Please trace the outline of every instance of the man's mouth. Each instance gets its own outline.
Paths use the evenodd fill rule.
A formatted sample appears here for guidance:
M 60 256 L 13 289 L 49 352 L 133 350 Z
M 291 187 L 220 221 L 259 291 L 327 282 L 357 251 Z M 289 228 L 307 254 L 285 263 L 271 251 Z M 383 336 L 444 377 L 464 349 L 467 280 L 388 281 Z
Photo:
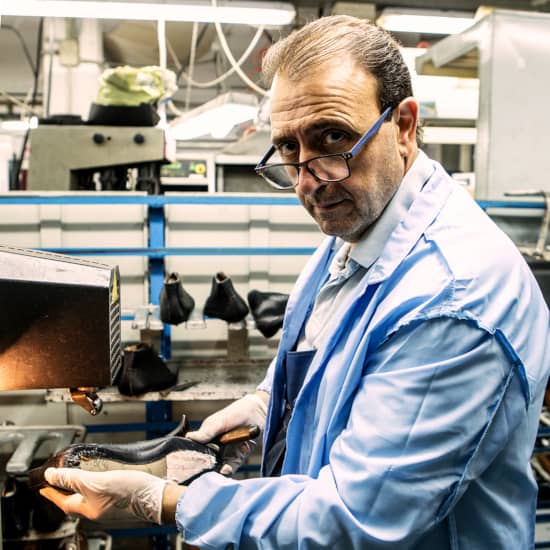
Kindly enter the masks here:
M 332 200 L 327 200 L 319 201 L 315 203 L 315 207 L 320 211 L 329 211 L 334 209 L 340 206 L 344 201 L 344 199 L 334 199 Z

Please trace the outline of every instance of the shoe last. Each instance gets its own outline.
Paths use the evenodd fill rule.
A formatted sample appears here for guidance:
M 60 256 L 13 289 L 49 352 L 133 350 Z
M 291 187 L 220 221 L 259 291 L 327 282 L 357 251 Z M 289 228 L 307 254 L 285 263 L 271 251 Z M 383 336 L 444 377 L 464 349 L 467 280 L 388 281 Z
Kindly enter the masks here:
M 256 290 L 251 290 L 247 297 L 249 306 L 257 328 L 266 338 L 272 337 L 282 327 L 284 318 L 285 311 L 289 296 L 288 294 L 273 292 L 263 292 Z
M 229 323 L 235 323 L 243 320 L 249 312 L 248 306 L 244 300 L 236 291 L 230 278 L 224 272 L 219 272 L 212 278 L 212 285 L 210 294 L 205 303 L 203 310 L 203 314 L 208 317 L 221 319 Z
M 137 396 L 148 392 L 165 390 L 177 383 L 177 373 L 172 372 L 152 347 L 144 343 L 126 346 L 123 352 L 123 364 L 119 378 L 117 380 L 117 386 L 120 393 L 127 396 Z
M 164 284 L 159 297 L 160 307 L 160 317 L 162 322 L 168 324 L 177 325 L 188 320 L 191 313 L 195 307 L 195 303 L 192 297 L 183 288 L 180 276 L 176 271 L 168 275 L 165 279 Z
M 12 477 L 8 477 L 5 481 L 2 489 L 1 500 L 2 535 L 3 539 L 19 538 L 27 533 L 30 521 L 30 513 L 28 501 L 30 494 L 25 484 Z

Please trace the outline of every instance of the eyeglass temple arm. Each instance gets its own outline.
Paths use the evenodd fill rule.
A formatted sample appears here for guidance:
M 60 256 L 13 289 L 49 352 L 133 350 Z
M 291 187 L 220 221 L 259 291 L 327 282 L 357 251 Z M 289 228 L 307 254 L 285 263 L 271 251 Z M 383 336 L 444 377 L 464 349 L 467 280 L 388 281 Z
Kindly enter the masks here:
M 255 170 L 261 169 L 265 164 L 269 157 L 274 153 L 276 148 L 275 145 L 271 145 L 271 146 L 258 163 L 255 168 Z
M 349 153 L 353 158 L 357 153 L 363 146 L 379 129 L 382 124 L 386 119 L 391 112 L 393 107 L 390 106 L 382 113 L 375 123 L 371 128 L 354 146 Z M 275 151 L 276 149 L 275 145 L 271 145 L 271 146 L 258 163 L 255 168 L 255 170 L 261 169 L 269 158 Z
M 359 140 L 349 152 L 350 154 L 350 158 L 354 157 L 367 141 L 373 137 L 378 131 L 380 127 L 389 115 L 393 109 L 390 105 L 384 112 L 383 112 L 368 132 L 361 138 Z

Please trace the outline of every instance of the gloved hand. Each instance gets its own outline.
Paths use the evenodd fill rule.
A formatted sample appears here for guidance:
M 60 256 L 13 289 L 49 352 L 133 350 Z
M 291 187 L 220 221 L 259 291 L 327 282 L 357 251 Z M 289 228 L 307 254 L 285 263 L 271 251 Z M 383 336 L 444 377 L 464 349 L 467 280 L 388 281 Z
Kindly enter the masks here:
M 74 468 L 48 468 L 45 473 L 45 479 L 52 487 L 46 487 L 40 490 L 41 494 L 52 501 L 66 513 L 77 513 L 89 519 L 97 519 L 106 515 L 113 510 L 124 510 L 128 513 L 140 519 L 160 524 L 162 515 L 163 494 L 165 486 L 169 481 L 157 477 L 141 471 L 115 470 L 103 472 L 92 472 Z M 68 494 L 58 491 L 56 487 L 73 492 L 73 494 Z
M 258 391 L 253 394 L 249 394 L 207 417 L 202 423 L 199 430 L 187 433 L 185 436 L 200 443 L 208 443 L 218 436 L 238 427 L 247 426 L 258 426 L 260 430 L 260 437 L 264 430 L 269 394 L 263 391 Z M 222 456 L 223 463 L 220 473 L 229 476 L 236 472 L 252 451 L 256 444 L 256 440 L 248 440 L 243 442 L 230 443 L 224 446 Z

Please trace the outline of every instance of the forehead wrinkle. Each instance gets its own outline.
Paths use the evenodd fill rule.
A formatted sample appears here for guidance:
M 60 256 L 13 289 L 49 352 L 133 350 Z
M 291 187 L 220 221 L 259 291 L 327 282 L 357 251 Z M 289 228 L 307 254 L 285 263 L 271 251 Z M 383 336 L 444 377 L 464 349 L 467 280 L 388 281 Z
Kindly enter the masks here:
M 286 139 L 290 139 L 299 134 L 303 136 L 307 139 L 312 138 L 324 130 L 329 129 L 343 129 L 349 127 L 349 125 L 344 123 L 340 120 L 333 116 L 331 117 L 315 117 L 311 124 L 286 126 L 282 129 L 278 131 L 275 128 L 272 133 L 272 141 L 275 143 Z
M 311 133 L 311 128 L 320 121 L 329 120 L 340 129 L 348 129 L 359 135 L 363 133 L 368 125 L 374 121 L 379 112 L 376 92 L 377 84 L 375 78 L 366 72 L 351 59 L 345 59 L 338 62 L 325 65 L 309 78 L 298 80 L 291 79 L 284 73 L 277 74 L 272 87 L 271 112 L 271 127 L 272 141 L 295 140 L 307 142 Z
M 358 129 L 357 125 L 358 121 L 350 103 L 349 109 L 342 109 L 341 102 L 333 99 L 324 98 L 314 103 L 312 102 L 307 105 L 300 104 L 294 108 L 287 106 L 283 109 L 273 109 L 271 115 L 272 136 L 275 137 L 299 134 L 300 133 L 309 133 L 330 126 L 341 127 L 346 126 L 354 130 Z

